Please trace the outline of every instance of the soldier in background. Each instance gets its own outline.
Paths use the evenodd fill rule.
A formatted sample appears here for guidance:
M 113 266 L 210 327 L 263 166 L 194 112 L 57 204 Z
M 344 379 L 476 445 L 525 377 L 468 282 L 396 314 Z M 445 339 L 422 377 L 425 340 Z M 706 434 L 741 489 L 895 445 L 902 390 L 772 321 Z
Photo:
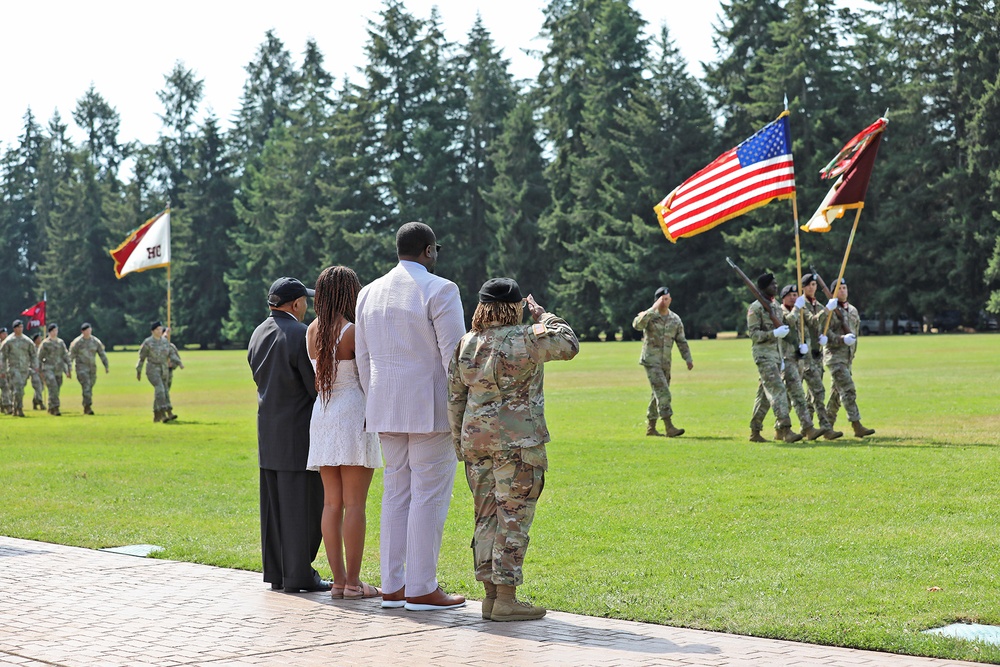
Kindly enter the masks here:
M 170 350 L 168 358 L 168 370 L 165 385 L 168 395 L 172 387 L 172 380 L 175 368 L 183 369 L 184 367 L 180 357 L 178 348 L 170 340 L 170 328 L 164 328 L 164 334 L 168 341 Z
M 169 374 L 170 343 L 164 336 L 164 327 L 160 321 L 151 323 L 151 335 L 145 339 L 140 347 L 138 361 L 136 368 L 137 380 L 141 380 L 143 363 L 145 363 L 147 379 L 154 389 L 154 401 L 153 405 L 154 417 L 153 422 L 167 422 L 178 418 L 173 414 L 168 389 L 166 384 Z
M 0 347 L 0 368 L 5 369 L 9 384 L 12 400 L 12 409 L 11 414 L 18 417 L 25 417 L 23 410 L 23 400 L 24 390 L 32 369 L 37 367 L 37 351 L 35 346 L 29 338 L 23 334 L 23 323 L 19 319 L 13 321 L 11 335 L 5 338 Z
M 852 364 L 856 351 L 857 333 L 860 323 L 860 317 L 856 308 L 848 302 L 848 287 L 845 279 L 842 279 L 836 294 L 838 302 L 837 308 L 832 311 L 824 360 L 832 376 L 831 398 L 827 406 L 827 412 L 832 425 L 836 421 L 837 413 L 842 402 L 853 427 L 854 435 L 859 438 L 874 434 L 875 430 L 864 427 L 861 423 L 860 413 L 856 401 L 856 390 L 852 375 Z
M 110 371 L 104 344 L 96 337 L 92 335 L 92 326 L 85 321 L 81 326 L 81 334 L 72 341 L 69 348 L 69 353 L 71 360 L 75 365 L 77 379 L 81 386 L 82 394 L 83 414 L 88 415 L 94 415 L 92 408 L 93 397 L 92 393 L 93 387 L 96 382 L 97 372 L 96 356 L 100 357 L 104 366 L 106 374 Z
M 667 287 L 659 287 L 654 294 L 654 303 L 649 309 L 640 312 L 633 321 L 632 327 L 643 332 L 643 342 L 640 363 L 645 368 L 652 390 L 652 394 L 647 410 L 647 436 L 663 436 L 656 429 L 657 417 L 663 419 L 667 438 L 682 435 L 685 431 L 672 425 L 671 393 L 669 387 L 671 375 L 671 361 L 672 349 L 675 342 L 689 370 L 693 370 L 693 361 L 685 335 L 681 318 L 669 309 L 672 300 Z
M 752 355 L 758 369 L 759 380 L 751 423 L 750 442 L 767 442 L 762 436 L 763 417 L 766 413 L 765 400 L 774 412 L 776 419 L 775 439 L 790 443 L 802 440 L 802 435 L 791 431 L 788 396 L 781 374 L 782 364 L 782 339 L 789 334 L 790 326 L 783 324 L 773 328 L 772 315 L 778 322 L 782 321 L 781 308 L 773 301 L 778 289 L 772 273 L 765 273 L 758 277 L 756 282 L 759 289 L 769 301 L 769 313 L 757 299 L 751 305 L 747 313 L 748 334 L 752 341 Z
M 71 366 L 70 355 L 65 342 L 58 335 L 58 324 L 50 323 L 47 327 L 47 335 L 40 345 L 38 350 L 40 371 L 48 389 L 48 413 L 57 416 L 61 416 L 60 405 L 60 392 L 64 374 L 69 379 Z
M 462 338 L 449 365 L 448 414 L 453 440 L 459 460 L 464 462 L 476 513 L 473 545 L 476 580 L 482 581 L 487 595 L 482 608 L 482 618 L 497 621 L 533 620 L 543 617 L 547 610 L 516 599 L 516 587 L 523 583 L 522 567 L 536 504 L 543 487 L 547 460 L 545 444 L 550 438 L 544 419 L 543 366 L 546 361 L 571 359 L 579 352 L 579 340 L 566 322 L 541 308 L 529 294 L 526 301 L 534 325 L 521 325 L 524 305 L 518 284 L 510 278 L 489 279 L 481 289 L 470 332 Z
M 33 391 L 33 410 L 45 409 L 44 392 L 44 386 L 38 370 L 31 368 L 30 375 Z M 43 337 L 41 332 L 35 332 L 31 338 L 33 343 L 35 344 L 37 353 L 42 343 Z
M 814 415 L 823 434 L 824 439 L 833 440 L 843 436 L 842 432 L 834 430 L 826 410 L 826 398 L 823 380 L 823 350 L 828 341 L 827 336 L 822 333 L 827 311 L 831 311 L 836 308 L 836 298 L 831 298 L 825 306 L 816 299 L 817 277 L 811 272 L 802 277 L 802 289 L 806 302 L 801 311 L 805 326 L 806 342 L 809 346 L 809 353 L 799 361 L 799 365 L 802 378 L 806 385 L 810 416 Z
M 5 367 L 0 362 L 0 414 L 12 414 L 12 400 L 9 383 Z M 0 327 L 0 346 L 9 335 L 7 327 Z

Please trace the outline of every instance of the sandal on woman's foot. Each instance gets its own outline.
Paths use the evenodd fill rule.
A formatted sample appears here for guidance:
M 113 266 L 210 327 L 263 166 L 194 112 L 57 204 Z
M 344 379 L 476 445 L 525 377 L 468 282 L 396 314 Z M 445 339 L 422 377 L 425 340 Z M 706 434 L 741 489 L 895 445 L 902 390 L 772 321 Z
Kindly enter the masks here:
M 379 597 L 383 594 L 380 587 L 372 586 L 362 581 L 358 586 L 350 585 L 345 585 L 343 591 L 342 599 L 351 600 Z
M 331 595 L 332 599 L 342 599 L 345 597 L 344 593 L 346 585 L 342 585 L 334 583 L 331 583 Z

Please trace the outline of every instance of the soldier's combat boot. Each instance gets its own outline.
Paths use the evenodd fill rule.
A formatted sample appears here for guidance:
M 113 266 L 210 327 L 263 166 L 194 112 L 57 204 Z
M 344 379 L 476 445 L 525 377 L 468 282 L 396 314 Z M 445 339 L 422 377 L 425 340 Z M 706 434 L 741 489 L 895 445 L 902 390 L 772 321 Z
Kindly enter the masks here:
M 825 430 L 817 428 L 814 426 L 810 426 L 802 429 L 801 435 L 808 440 L 812 441 L 817 439 L 825 433 Z
M 802 439 L 802 435 L 791 430 L 791 426 L 782 426 L 777 429 L 775 435 L 775 439 L 788 443 L 792 443 L 800 441 Z
M 685 430 L 677 428 L 673 425 L 670 417 L 664 418 L 666 437 L 677 437 L 684 434 Z
M 752 429 L 750 438 L 749 439 L 750 442 L 760 443 L 764 443 L 768 441 L 762 436 L 760 429 Z
M 497 595 L 497 585 L 490 582 L 483 581 L 486 594 L 482 604 L 482 618 L 485 620 L 490 620 Z
M 652 420 L 648 420 L 646 432 L 646 436 L 658 436 L 662 437 L 664 435 L 656 430 L 656 425 L 657 421 L 654 419 Z
M 835 429 L 831 428 L 827 429 L 823 435 L 824 439 L 829 440 L 834 440 L 843 436 L 842 432 L 834 430 Z
M 164 421 L 164 411 L 158 409 L 154 409 L 154 413 L 153 422 L 155 423 Z
M 163 411 L 163 421 L 166 422 L 172 421 L 177 419 L 177 415 L 172 412 L 172 408 L 168 408 Z
M 853 429 L 855 437 L 861 438 L 875 433 L 875 430 L 864 427 L 860 421 L 851 422 Z
M 95 414 L 92 409 L 90 405 L 86 405 L 88 406 L 84 406 L 83 413 L 86 415 L 93 415 Z
M 37 399 L 33 399 L 33 410 L 45 409 L 44 403 L 41 401 Z
M 494 621 L 514 621 L 535 620 L 544 617 L 546 613 L 546 609 L 516 599 L 516 586 L 497 585 L 497 597 L 493 605 L 490 619 Z
M 26 416 L 23 411 L 23 408 L 19 406 L 15 408 L 14 412 L 14 416 L 19 417 L 24 417 Z

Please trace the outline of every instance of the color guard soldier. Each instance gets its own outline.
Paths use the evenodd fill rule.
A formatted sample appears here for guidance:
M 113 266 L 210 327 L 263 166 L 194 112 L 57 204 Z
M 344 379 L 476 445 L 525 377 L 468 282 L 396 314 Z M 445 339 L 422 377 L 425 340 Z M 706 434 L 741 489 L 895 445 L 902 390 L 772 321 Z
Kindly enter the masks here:
M 100 357 L 104 366 L 106 374 L 110 371 L 104 345 L 97 337 L 92 335 L 92 328 L 90 323 L 84 322 L 81 326 L 81 334 L 72 341 L 69 348 L 70 359 L 74 362 L 78 381 L 81 385 L 83 410 L 84 415 L 94 415 L 92 408 L 93 397 L 92 392 L 93 387 L 96 382 L 97 372 L 96 356 Z
M 146 378 L 154 388 L 154 422 L 167 422 L 178 418 L 173 414 L 168 389 L 166 384 L 169 374 L 170 343 L 164 335 L 164 327 L 160 321 L 156 321 L 151 324 L 151 335 L 145 339 L 140 347 L 138 361 L 136 368 L 137 380 L 141 380 L 143 364 L 146 364 Z
M 874 434 L 875 430 L 864 427 L 861 423 L 860 413 L 856 401 L 856 390 L 852 375 L 852 363 L 856 352 L 857 334 L 860 324 L 860 317 L 856 308 L 848 302 L 848 287 L 845 279 L 842 279 L 836 294 L 838 302 L 837 308 L 832 311 L 824 360 L 832 376 L 831 397 L 826 409 L 832 425 L 835 421 L 841 402 L 851 422 L 855 436 L 859 438 Z
M 833 440 L 843 436 L 842 432 L 834 430 L 826 410 L 826 396 L 823 381 L 823 350 L 829 339 L 822 332 L 827 312 L 836 308 L 836 298 L 831 298 L 825 306 L 816 299 L 818 284 L 816 276 L 809 272 L 802 277 L 802 289 L 806 302 L 801 312 L 805 324 L 806 340 L 809 346 L 809 352 L 799 363 L 801 376 L 806 386 L 810 415 L 814 414 L 819 428 L 824 431 L 823 437 L 827 440 Z

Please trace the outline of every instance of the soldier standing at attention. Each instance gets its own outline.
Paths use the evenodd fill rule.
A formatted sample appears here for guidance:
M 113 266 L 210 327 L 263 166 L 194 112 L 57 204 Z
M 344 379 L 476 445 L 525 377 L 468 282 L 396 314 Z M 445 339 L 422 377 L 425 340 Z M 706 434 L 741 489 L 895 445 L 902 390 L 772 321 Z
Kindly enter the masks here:
M 58 324 L 50 323 L 47 327 L 47 336 L 39 348 L 39 364 L 42 376 L 48 388 L 48 412 L 55 416 L 61 416 L 60 407 L 60 393 L 64 373 L 68 379 L 70 375 L 70 356 L 65 343 L 58 335 Z
M 97 372 L 96 356 L 100 356 L 104 366 L 106 374 L 110 371 L 104 345 L 98 338 L 92 335 L 92 329 L 90 324 L 86 322 L 81 325 L 81 334 L 72 341 L 69 348 L 70 359 L 75 363 L 77 379 L 81 386 L 82 393 L 83 413 L 87 415 L 94 415 L 92 408 L 92 392 L 93 386 L 96 382 Z
M 479 304 L 472 318 L 472 330 L 462 338 L 448 367 L 448 416 L 453 440 L 459 460 L 464 462 L 475 509 L 475 526 L 472 544 L 476 579 L 482 582 L 486 593 L 481 616 L 494 622 L 541 619 L 547 610 L 516 599 L 516 587 L 523 583 L 522 567 L 538 498 L 543 488 L 547 459 L 545 445 L 550 439 L 544 418 L 543 365 L 546 361 L 572 359 L 579 351 L 578 338 L 566 322 L 541 308 L 529 294 L 526 300 L 534 325 L 521 325 L 524 304 L 518 284 L 511 278 L 488 279 L 479 292 Z
M 33 410 L 41 409 L 45 409 L 44 392 L 44 386 L 38 369 L 32 368 L 29 372 L 33 390 Z M 36 347 L 36 355 L 43 340 L 41 332 L 35 332 L 31 338 Z
M 140 347 L 138 361 L 136 368 L 137 380 L 141 380 L 143 363 L 146 363 L 146 378 L 154 388 L 154 422 L 167 422 L 178 418 L 173 413 L 166 381 L 169 375 L 170 342 L 163 336 L 164 328 L 160 321 L 151 323 L 151 335 L 145 339 Z
M 12 398 L 10 392 L 9 382 L 4 365 L 0 361 L 0 414 L 12 414 Z M 8 337 L 9 333 L 7 327 L 0 327 L 0 347 L 4 341 Z
M 19 319 L 13 321 L 12 328 L 13 333 L 0 344 L 0 368 L 4 368 L 8 379 L 12 400 L 12 415 L 19 417 L 25 417 L 23 410 L 23 400 L 24 390 L 32 369 L 37 367 L 37 352 L 34 343 L 23 334 L 23 323 Z
M 693 370 L 693 362 L 680 317 L 669 309 L 672 300 L 667 287 L 659 287 L 654 294 L 654 304 L 647 310 L 641 311 L 633 321 L 632 327 L 643 332 L 643 342 L 640 363 L 645 368 L 652 390 L 652 394 L 647 410 L 647 436 L 663 436 L 656 429 L 657 417 L 663 419 L 667 438 L 682 435 L 685 431 L 672 425 L 672 412 L 670 388 L 672 347 L 675 342 L 689 370 Z
M 769 313 L 757 299 L 752 303 L 747 313 L 748 334 L 752 341 L 752 355 L 758 369 L 759 380 L 751 424 L 750 442 L 766 442 L 761 433 L 766 408 L 762 409 L 762 405 L 770 405 L 776 417 L 775 439 L 790 443 L 802 440 L 802 435 L 791 431 L 788 396 L 781 376 L 782 364 L 781 340 L 789 334 L 790 327 L 784 324 L 772 329 L 773 318 L 782 321 L 781 308 L 773 301 L 778 289 L 772 273 L 765 273 L 757 278 L 757 286 L 769 301 Z
M 801 312 L 804 322 L 807 342 L 809 346 L 809 353 L 799 361 L 799 365 L 802 378 L 806 385 L 810 416 L 814 414 L 825 439 L 833 440 L 843 436 L 842 432 L 834 430 L 826 410 L 826 399 L 823 381 L 823 350 L 828 341 L 827 336 L 822 333 L 826 312 L 834 310 L 837 306 L 837 299 L 832 297 L 825 306 L 816 299 L 817 277 L 809 272 L 802 277 L 803 292 L 806 302 Z
M 829 339 L 825 349 L 824 361 L 832 376 L 831 398 L 827 406 L 827 412 L 832 425 L 835 421 L 841 402 L 852 424 L 855 437 L 861 438 L 876 433 L 873 429 L 866 428 L 861 424 L 859 411 L 856 401 L 856 390 L 852 376 L 852 363 L 856 352 L 857 332 L 860 325 L 860 317 L 856 308 L 848 302 L 848 287 L 845 279 L 842 279 L 836 294 L 838 306 L 832 313 L 828 334 Z

